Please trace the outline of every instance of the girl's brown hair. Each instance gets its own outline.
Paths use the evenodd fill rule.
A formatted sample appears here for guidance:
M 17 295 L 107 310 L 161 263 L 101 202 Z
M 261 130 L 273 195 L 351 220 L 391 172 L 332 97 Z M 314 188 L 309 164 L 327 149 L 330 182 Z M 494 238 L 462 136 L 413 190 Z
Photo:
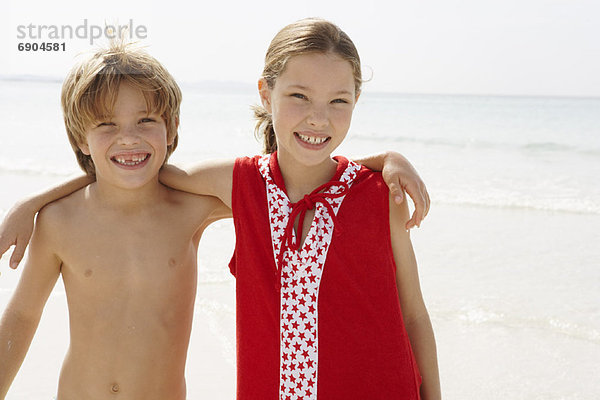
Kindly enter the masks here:
M 274 86 L 276 79 L 285 69 L 287 63 L 290 58 L 299 55 L 311 53 L 329 53 L 334 54 L 346 60 L 352 65 L 355 84 L 355 92 L 359 95 L 362 83 L 361 64 L 357 49 L 347 34 L 334 24 L 325 20 L 313 18 L 298 21 L 287 26 L 278 32 L 271 42 L 265 57 L 265 64 L 262 76 L 271 90 Z M 264 153 L 269 154 L 277 150 L 276 139 L 271 116 L 264 107 L 260 106 L 253 107 L 256 122 L 255 133 L 258 138 L 262 136 Z

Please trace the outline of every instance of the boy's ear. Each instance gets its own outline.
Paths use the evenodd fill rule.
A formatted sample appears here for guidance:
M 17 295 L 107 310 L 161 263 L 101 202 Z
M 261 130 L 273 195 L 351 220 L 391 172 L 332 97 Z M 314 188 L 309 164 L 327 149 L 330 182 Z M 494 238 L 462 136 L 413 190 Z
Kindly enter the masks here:
M 170 146 L 173 144 L 177 135 L 177 131 L 179 126 L 179 118 L 175 118 L 175 132 L 171 134 L 172 135 L 167 134 L 167 145 Z M 171 136 L 170 138 L 168 137 Z
M 265 78 L 261 78 L 258 82 L 258 88 L 261 100 L 262 106 L 266 109 L 268 113 L 272 113 L 271 104 L 271 91 Z
M 85 143 L 78 143 L 78 146 L 82 153 L 88 156 L 90 155 L 90 151 L 87 142 Z

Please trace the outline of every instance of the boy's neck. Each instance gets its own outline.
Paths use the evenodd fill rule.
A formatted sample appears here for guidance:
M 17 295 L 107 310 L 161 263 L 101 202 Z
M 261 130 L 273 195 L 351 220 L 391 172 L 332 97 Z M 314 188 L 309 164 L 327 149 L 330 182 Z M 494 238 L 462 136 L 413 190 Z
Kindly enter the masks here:
M 156 203 L 163 195 L 166 189 L 162 184 L 160 184 L 157 177 L 143 186 L 133 189 L 119 187 L 98 177 L 96 183 L 90 187 L 89 193 L 92 198 L 100 203 L 104 207 L 112 208 L 120 211 L 137 210 Z
M 337 167 L 337 162 L 330 158 L 325 160 L 320 164 L 312 166 L 300 166 L 292 160 L 282 157 L 278 155 L 278 164 L 286 187 L 286 191 L 291 202 L 293 203 L 299 201 L 304 195 L 308 194 L 321 185 L 328 182 L 335 175 Z

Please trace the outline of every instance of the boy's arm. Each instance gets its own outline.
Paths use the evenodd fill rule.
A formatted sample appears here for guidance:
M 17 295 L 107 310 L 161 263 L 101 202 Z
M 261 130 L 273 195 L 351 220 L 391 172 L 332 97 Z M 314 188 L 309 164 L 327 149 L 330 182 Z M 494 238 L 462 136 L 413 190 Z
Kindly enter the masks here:
M 233 176 L 234 159 L 227 160 L 211 160 L 200 163 L 191 168 L 186 170 L 170 165 L 164 165 L 159 174 L 159 178 L 160 182 L 172 188 L 194 194 L 215 196 L 221 200 L 227 207 L 231 208 L 231 199 Z
M 388 151 L 388 152 L 356 159 L 354 161 L 365 166 L 370 169 L 376 171 L 381 171 L 384 179 L 396 203 L 400 204 L 404 200 L 403 191 L 406 191 L 413 201 L 415 205 L 415 209 L 412 216 L 405 225 L 406 229 L 410 229 L 416 226 L 419 227 L 421 223 L 428 213 L 430 206 L 430 199 L 424 183 L 419 176 L 416 170 L 406 158 L 397 152 Z
M 409 216 L 407 205 L 405 201 L 398 206 L 390 195 L 390 226 L 392 246 L 396 268 L 396 282 L 405 325 L 417 363 L 419 367 L 423 380 L 421 388 L 421 396 L 423 400 L 441 400 L 441 394 L 437 356 L 436 344 L 430 319 L 421 293 L 416 260 L 410 239 L 410 235 L 403 225 L 403 221 L 407 220 Z
M 6 215 L 3 222 L 0 226 L 0 257 L 13 245 L 15 246 L 10 261 L 10 268 L 16 268 L 23 257 L 26 248 L 32 235 L 35 215 L 39 210 L 47 204 L 66 196 L 86 186 L 94 181 L 94 178 L 87 175 L 84 175 L 61 184 L 48 190 L 24 199 L 15 204 Z
M 44 220 L 44 216 L 40 215 L 32 238 L 26 263 L 18 285 L 0 320 L 0 400 L 4 398 L 22 363 L 36 330 L 46 301 L 53 288 L 60 273 L 60 262 L 51 249 L 50 239 L 56 234 Z

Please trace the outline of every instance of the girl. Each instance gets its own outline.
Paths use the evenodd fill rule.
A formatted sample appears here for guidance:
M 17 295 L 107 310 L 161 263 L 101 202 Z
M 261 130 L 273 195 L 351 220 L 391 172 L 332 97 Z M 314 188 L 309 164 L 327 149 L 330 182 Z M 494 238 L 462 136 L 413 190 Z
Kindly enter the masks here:
M 267 52 L 263 74 L 259 82 L 259 92 L 263 106 L 255 110 L 258 131 L 263 137 L 267 155 L 237 159 L 234 166 L 223 164 L 188 175 L 169 170 L 160 178 L 168 185 L 183 190 L 205 194 L 206 187 L 232 207 L 237 241 L 230 268 L 236 277 L 238 399 L 440 399 L 440 391 L 435 342 L 429 317 L 421 295 L 416 263 L 409 236 L 403 223 L 409 218 L 406 202 L 398 206 L 390 196 L 381 176 L 342 157 L 331 158 L 331 154 L 346 136 L 362 82 L 359 56 L 350 38 L 334 24 L 322 20 L 306 19 L 285 27 L 274 38 Z
M 187 173 L 167 166 L 160 178 L 168 186 L 194 193 L 215 195 L 232 208 L 237 241 L 230 268 L 236 278 L 238 399 L 439 399 L 440 394 L 435 345 L 432 328 L 420 291 L 416 263 L 406 228 L 419 223 L 428 208 L 427 194 L 421 204 L 421 213 L 410 221 L 406 202 L 397 205 L 380 175 L 342 157 L 330 157 L 347 133 L 362 83 L 359 56 L 351 40 L 336 26 L 323 20 L 309 19 L 287 26 L 275 36 L 268 50 L 263 75 L 258 84 L 263 107 L 256 109 L 257 131 L 264 136 L 266 155 L 239 159 L 234 162 L 212 162 Z M 55 198 L 82 184 L 83 180 L 55 192 Z M 53 196 L 47 195 L 30 206 L 35 210 Z M 8 244 L 0 243 L 1 252 Z

